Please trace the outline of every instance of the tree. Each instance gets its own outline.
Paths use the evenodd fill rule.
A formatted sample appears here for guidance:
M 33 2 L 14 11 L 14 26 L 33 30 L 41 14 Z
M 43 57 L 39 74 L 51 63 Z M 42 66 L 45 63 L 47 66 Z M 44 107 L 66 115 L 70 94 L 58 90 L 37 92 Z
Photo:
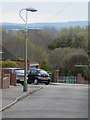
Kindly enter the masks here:
M 60 64 L 61 68 L 64 69 L 66 69 L 69 73 L 69 71 L 73 74 L 75 74 L 74 68 L 75 70 L 75 65 L 87 65 L 88 61 L 88 56 L 87 56 L 85 52 L 84 54 L 84 51 L 77 50 L 76 52 L 69 53 L 65 56 L 63 58 Z
M 70 48 L 57 48 L 53 50 L 49 53 L 49 64 L 52 69 L 57 69 L 57 68 L 61 71 L 65 73 L 68 73 L 70 70 L 72 74 L 73 72 L 75 63 L 76 64 L 81 64 L 79 63 L 83 64 L 87 64 L 87 60 L 88 60 L 87 54 L 84 50 L 80 49 Z
M 46 70 L 46 71 L 50 71 L 50 68 L 47 62 L 46 61 L 42 61 L 40 65 L 40 68 Z
M 16 33 L 10 34 L 12 33 L 8 33 L 5 31 L 3 31 L 2 35 L 3 33 L 3 43 L 2 43 L 5 48 L 13 54 L 14 54 L 14 57 L 15 55 L 18 59 L 21 58 L 25 59 L 25 37 L 23 31 L 19 31 Z M 35 44 L 29 35 L 27 37 L 28 43 L 28 47 L 27 45 L 28 51 L 27 55 L 28 53 L 28 60 L 31 60 L 36 61 L 40 63 L 44 60 L 48 61 L 48 56 L 46 52 L 42 46 L 41 47 L 37 45 L 35 45 Z
M 67 29 L 68 28 L 62 28 L 60 32 L 56 38 L 55 39 L 54 38 L 52 42 L 48 44 L 48 48 L 51 50 L 55 49 L 56 48 L 61 48 L 59 47 L 63 48 L 66 47 L 81 48 L 85 50 L 89 49 L 88 48 L 88 32 L 87 27 L 83 28 L 82 28 L 78 26 L 74 28 L 71 27 Z

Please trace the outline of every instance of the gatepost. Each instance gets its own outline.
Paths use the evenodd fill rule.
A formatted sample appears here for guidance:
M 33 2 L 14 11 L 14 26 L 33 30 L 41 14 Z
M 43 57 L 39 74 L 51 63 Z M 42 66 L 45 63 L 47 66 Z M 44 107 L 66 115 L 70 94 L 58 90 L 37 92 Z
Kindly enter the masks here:
M 58 82 L 59 78 L 59 70 L 55 70 L 54 73 L 54 82 Z

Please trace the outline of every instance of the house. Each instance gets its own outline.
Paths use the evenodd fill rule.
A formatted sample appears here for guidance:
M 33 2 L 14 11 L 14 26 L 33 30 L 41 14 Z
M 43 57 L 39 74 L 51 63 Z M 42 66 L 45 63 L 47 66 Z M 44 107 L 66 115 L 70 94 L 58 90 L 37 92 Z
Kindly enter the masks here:
M 13 61 L 17 63 L 18 67 L 19 68 L 23 68 L 24 70 L 25 66 L 25 60 L 19 60 L 18 57 L 13 54 L 9 51 L 3 46 L 0 45 L 0 59 L 4 60 L 3 61 L 8 59 Z M 39 63 L 32 61 L 27 60 L 27 69 L 30 69 L 30 67 L 35 68 L 39 68 Z
M 0 88 L 8 88 L 10 84 L 11 85 L 14 85 L 15 87 L 16 83 L 16 74 L 15 73 L 11 73 L 11 71 L 4 68 L 0 68 L 0 74 L 1 72 L 0 81 Z M 7 49 L 0 45 L 0 59 L 4 61 L 4 60 L 8 60 L 8 59 L 13 61 L 17 63 L 18 67 L 18 68 L 22 68 L 25 69 L 25 60 L 20 60 L 14 55 L 9 51 Z M 39 63 L 35 62 L 27 61 L 27 69 L 30 69 L 30 67 L 37 68 L 39 68 Z
M 0 45 L 0 49 L 2 50 L 2 60 L 8 60 L 6 59 L 14 60 L 18 59 L 16 56 L 9 51 L 3 46 Z
M 39 63 L 32 61 L 27 60 L 27 69 L 29 70 L 31 68 L 39 68 Z M 14 62 L 16 62 L 19 68 L 23 68 L 24 70 L 25 66 L 25 61 L 23 60 L 14 60 Z

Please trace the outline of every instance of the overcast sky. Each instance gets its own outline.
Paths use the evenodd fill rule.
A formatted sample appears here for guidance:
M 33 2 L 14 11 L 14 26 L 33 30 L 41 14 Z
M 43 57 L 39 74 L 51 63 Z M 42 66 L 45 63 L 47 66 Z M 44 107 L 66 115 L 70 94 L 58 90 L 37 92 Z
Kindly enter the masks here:
M 25 0 L 13 0 L 13 2 L 7 0 L 3 0 L 3 3 L 2 0 L 0 0 L 1 1 L 0 8 L 1 8 L 0 11 L 2 18 L 0 18 L 0 22 L 8 22 L 19 23 L 23 23 L 23 21 L 20 17 L 19 15 L 19 11 L 23 8 L 30 7 L 32 7 L 38 10 L 37 12 L 31 13 L 33 12 L 28 12 L 28 23 L 43 22 L 58 22 L 75 21 L 81 21 L 88 20 L 88 1 L 86 0 L 81 0 L 84 2 L 82 2 L 79 0 L 77 1 L 79 2 L 76 2 L 72 0 L 70 1 L 71 0 L 66 0 L 62 2 L 61 2 L 57 0 L 52 0 L 52 2 L 48 1 L 50 2 L 44 2 L 48 0 L 46 0 L 42 2 L 40 2 L 40 0 L 36 2 L 36 0 L 33 0 L 33 3 L 32 0 L 26 0 L 26 3 Z M 26 14 L 25 11 L 22 11 L 22 16 L 24 19 Z

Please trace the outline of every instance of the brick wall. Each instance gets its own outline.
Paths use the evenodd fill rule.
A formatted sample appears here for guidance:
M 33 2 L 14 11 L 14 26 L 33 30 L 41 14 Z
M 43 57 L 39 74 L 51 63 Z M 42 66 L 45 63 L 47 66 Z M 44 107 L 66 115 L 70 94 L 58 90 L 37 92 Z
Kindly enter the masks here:
M 56 70 L 53 72 L 54 76 L 54 82 L 57 82 L 59 78 L 59 70 Z
M 18 66 L 18 68 L 26 69 L 25 68 L 25 61 L 22 61 L 19 60 L 15 61 Z M 27 69 L 29 69 L 29 62 L 27 62 Z
M 12 73 L 12 71 L 10 70 L 4 69 L 4 76 L 8 74 L 10 75 L 10 85 L 16 86 L 16 73 Z
M 3 84 L 2 88 L 4 89 L 9 88 L 10 84 L 10 77 L 8 76 L 6 77 L 4 77 L 3 80 Z
M 16 74 L 11 72 L 11 70 L 5 69 L 0 69 L 1 73 L 0 82 L 0 88 L 7 88 L 11 85 L 16 86 Z
M 86 79 L 80 74 L 78 74 L 77 77 L 77 84 L 88 84 L 88 80 L 84 80 Z
M 17 60 L 15 61 L 18 66 L 18 68 L 26 69 L 25 68 L 25 61 L 19 60 Z M 30 66 L 35 65 L 36 65 L 37 68 L 39 68 L 39 63 L 35 62 L 27 61 L 27 69 L 30 69 Z
M 16 73 L 11 73 L 10 76 L 10 85 L 16 86 Z
M 0 90 L 2 86 L 1 85 L 2 84 L 1 81 L 1 75 L 0 77 Z
M 10 84 L 10 74 L 7 74 L 4 76 L 1 75 L 0 80 L 0 89 L 4 89 L 9 88 Z

